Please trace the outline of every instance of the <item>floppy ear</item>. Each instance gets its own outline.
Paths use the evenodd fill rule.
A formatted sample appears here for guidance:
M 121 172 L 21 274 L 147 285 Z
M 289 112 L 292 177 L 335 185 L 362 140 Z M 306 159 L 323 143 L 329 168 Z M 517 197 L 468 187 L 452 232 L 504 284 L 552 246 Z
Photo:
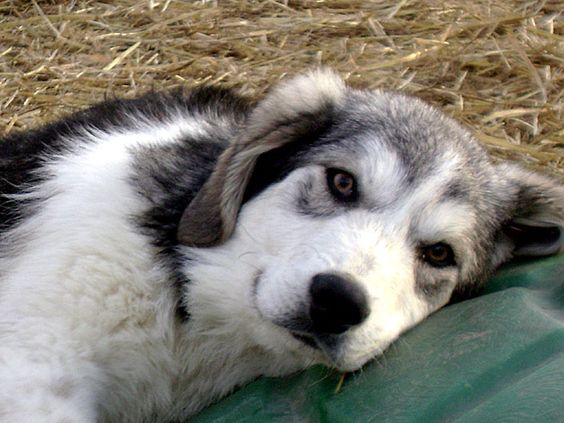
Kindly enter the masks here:
M 304 75 L 295 77 L 276 86 L 253 110 L 244 125 L 230 145 L 221 155 L 212 174 L 184 212 L 180 221 L 177 236 L 179 242 L 188 246 L 207 247 L 217 245 L 226 241 L 232 234 L 245 192 L 258 158 L 263 154 L 291 143 L 305 139 L 308 133 L 319 132 L 320 123 L 341 100 L 344 94 L 345 86 L 342 80 L 334 73 L 328 70 L 316 70 Z
M 509 217 L 502 229 L 503 234 L 500 240 L 500 247 L 504 247 L 511 256 L 541 256 L 554 254 L 559 252 L 563 246 L 564 214 L 564 188 L 562 183 L 539 174 L 528 171 L 514 164 L 504 164 L 498 166 L 499 175 L 507 181 L 506 192 L 509 196 Z

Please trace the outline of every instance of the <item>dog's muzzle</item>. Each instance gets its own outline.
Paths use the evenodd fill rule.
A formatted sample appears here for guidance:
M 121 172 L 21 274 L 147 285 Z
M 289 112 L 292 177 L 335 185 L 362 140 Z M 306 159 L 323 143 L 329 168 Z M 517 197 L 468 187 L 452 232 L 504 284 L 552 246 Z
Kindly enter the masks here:
M 310 288 L 309 311 L 297 319 L 292 319 L 291 323 L 281 325 L 289 329 L 293 336 L 310 347 L 318 348 L 327 352 L 334 349 L 339 342 L 341 336 L 351 329 L 363 323 L 371 313 L 366 292 L 358 283 L 351 278 L 333 274 L 318 274 L 312 278 Z

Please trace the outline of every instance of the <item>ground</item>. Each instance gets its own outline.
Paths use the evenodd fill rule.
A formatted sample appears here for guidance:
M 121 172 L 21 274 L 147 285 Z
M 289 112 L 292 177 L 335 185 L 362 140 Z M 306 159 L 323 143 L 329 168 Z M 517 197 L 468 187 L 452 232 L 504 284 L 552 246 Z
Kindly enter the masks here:
M 207 83 L 219 83 L 240 88 L 257 97 L 281 77 L 314 66 L 325 65 L 333 67 L 353 85 L 405 90 L 432 102 L 474 130 L 478 138 L 498 157 L 517 159 L 531 167 L 564 177 L 563 84 L 564 30 L 560 2 L 556 1 L 423 0 L 379 1 L 340 0 L 328 1 L 274 1 L 229 0 L 221 1 L 122 0 L 112 1 L 0 0 L 0 135 L 42 123 L 110 96 L 131 96 L 152 89 L 165 89 L 183 84 L 189 86 Z

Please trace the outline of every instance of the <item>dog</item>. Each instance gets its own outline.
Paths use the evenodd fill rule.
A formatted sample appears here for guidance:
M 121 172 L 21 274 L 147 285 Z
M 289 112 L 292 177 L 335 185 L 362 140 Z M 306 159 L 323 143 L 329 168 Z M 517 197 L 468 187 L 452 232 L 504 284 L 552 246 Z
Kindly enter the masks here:
M 446 304 L 475 293 L 500 264 L 516 256 L 543 256 L 557 253 L 561 249 L 564 217 L 564 190 L 559 182 L 509 163 L 495 164 L 467 130 L 423 101 L 400 93 L 350 88 L 331 70 L 319 69 L 280 82 L 257 103 L 227 89 L 208 87 L 165 94 L 150 93 L 136 99 L 108 101 L 40 128 L 8 136 L 0 144 L 0 422 L 162 422 L 183 420 L 245 383 L 261 375 L 282 376 L 319 363 L 343 371 L 353 371 L 384 351 L 400 334 Z

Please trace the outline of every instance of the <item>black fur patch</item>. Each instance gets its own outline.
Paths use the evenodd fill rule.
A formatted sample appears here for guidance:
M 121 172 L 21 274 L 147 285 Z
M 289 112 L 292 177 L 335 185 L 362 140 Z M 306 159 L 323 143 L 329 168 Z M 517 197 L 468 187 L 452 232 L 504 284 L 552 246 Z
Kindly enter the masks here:
M 23 211 L 22 204 L 17 204 L 7 196 L 24 192 L 41 181 L 44 175 L 40 175 L 37 171 L 41 167 L 46 156 L 62 152 L 66 147 L 66 142 L 62 135 L 70 133 L 70 123 L 57 122 L 36 130 L 14 134 L 0 141 L 0 230 L 5 231 L 15 224 L 22 215 Z
M 243 204 L 255 197 L 263 191 L 269 186 L 284 179 L 289 173 L 297 168 L 306 161 L 306 153 L 317 146 L 325 143 L 324 135 L 328 134 L 333 126 L 333 113 L 332 106 L 328 105 L 324 110 L 319 112 L 319 115 L 304 114 L 304 116 L 295 118 L 296 121 L 303 120 L 304 125 L 298 133 L 293 134 L 294 139 L 280 147 L 269 151 L 261 155 L 257 161 L 250 180 L 246 188 L 243 200 Z
M 558 242 L 561 235 L 560 227 L 554 226 L 535 226 L 522 224 L 515 222 L 511 222 L 502 228 L 503 232 L 513 241 L 516 251 L 518 251 L 528 247 L 541 247 L 554 246 L 555 250 L 559 248 Z
M 167 268 L 174 286 L 179 290 L 187 281 L 181 269 L 184 260 L 177 251 L 178 244 L 177 235 L 179 221 L 185 209 L 195 196 L 212 172 L 219 156 L 227 146 L 239 125 L 245 120 L 250 104 L 246 99 L 237 96 L 226 90 L 211 88 L 200 88 L 175 101 L 176 107 L 181 109 L 183 114 L 191 113 L 210 123 L 209 134 L 196 138 L 187 138 L 173 144 L 157 146 L 144 146 L 135 151 L 135 171 L 131 181 L 135 188 L 150 204 L 149 209 L 140 216 L 136 216 L 136 222 L 152 240 L 154 246 L 158 249 L 159 259 Z M 179 313 L 185 321 L 189 316 L 189 312 L 180 304 Z M 213 126 L 213 122 L 223 122 L 221 126 Z
M 136 169 L 132 181 L 141 196 L 149 201 L 150 207 L 146 212 L 136 218 L 136 222 L 151 239 L 153 244 L 158 250 L 159 259 L 168 269 L 173 284 L 179 291 L 187 281 L 181 269 L 182 261 L 177 249 L 177 234 L 178 226 L 182 213 L 212 172 L 217 159 L 225 147 L 214 139 L 200 139 L 198 140 L 186 140 L 180 144 L 150 148 L 146 147 L 137 152 L 135 165 Z M 189 315 L 184 306 L 180 307 L 179 311 L 182 318 L 187 319 Z

